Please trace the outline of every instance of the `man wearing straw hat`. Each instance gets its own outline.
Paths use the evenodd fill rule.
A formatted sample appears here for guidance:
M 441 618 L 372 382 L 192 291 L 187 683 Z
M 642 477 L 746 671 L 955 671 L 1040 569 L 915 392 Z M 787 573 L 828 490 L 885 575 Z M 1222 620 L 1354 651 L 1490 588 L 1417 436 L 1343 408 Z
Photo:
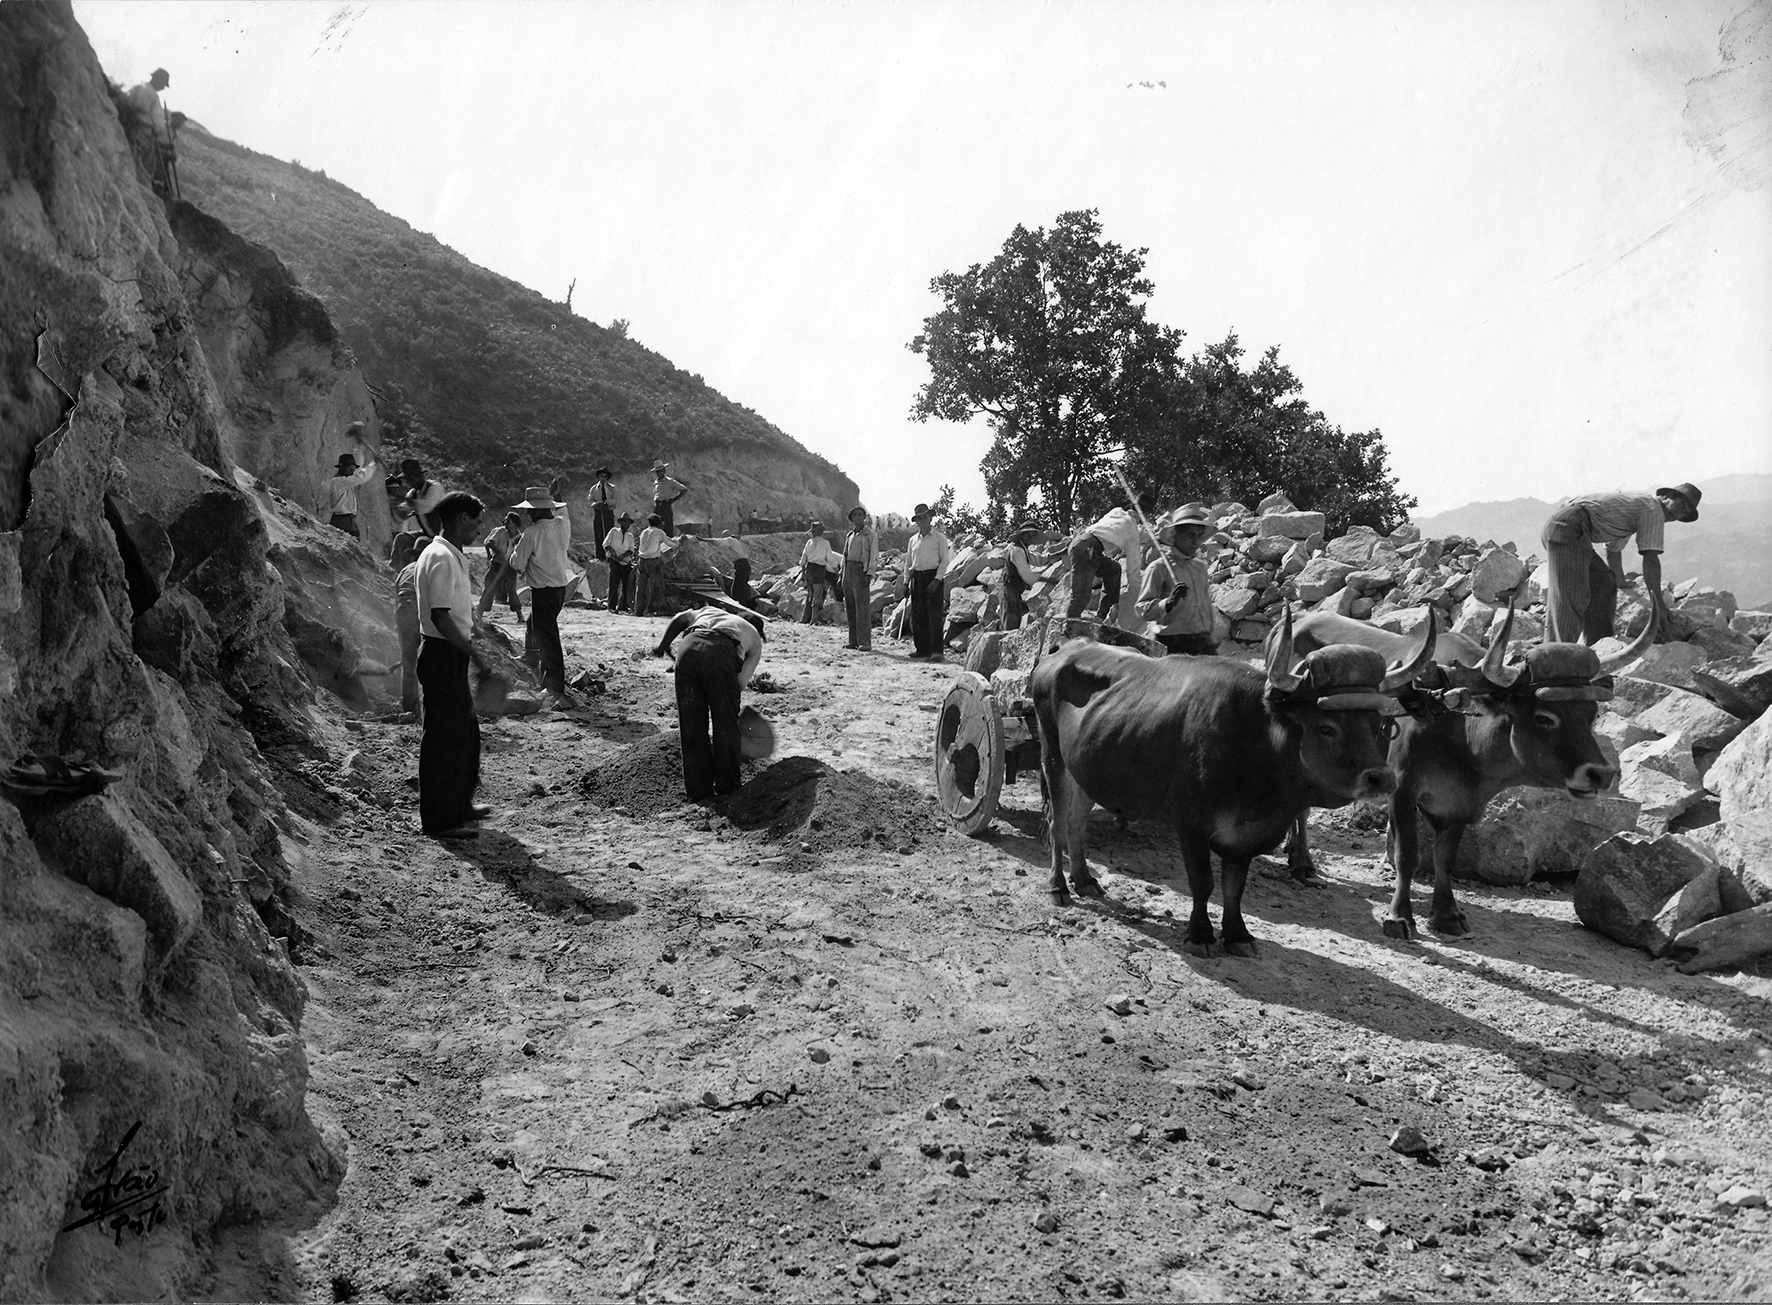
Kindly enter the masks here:
M 1166 550 L 1167 566 L 1162 559 L 1146 573 L 1135 605 L 1138 615 L 1159 625 L 1155 637 L 1172 654 L 1215 656 L 1218 647 L 1212 635 L 1215 618 L 1207 566 L 1196 554 L 1210 526 L 1207 505 L 1195 502 L 1182 507 L 1158 523 L 1156 533 L 1159 545 Z
M 673 504 L 686 493 L 689 486 L 667 474 L 668 463 L 662 460 L 656 460 L 651 469 L 655 477 L 654 498 L 654 513 L 660 517 L 660 526 L 668 537 L 675 537 Z
M 610 612 L 631 611 L 635 605 L 635 568 L 638 544 L 636 533 L 631 528 L 633 521 L 632 514 L 624 511 L 600 542 L 609 572 L 606 606 Z
M 358 491 L 374 474 L 376 465 L 372 455 L 360 469 L 353 451 L 339 455 L 335 474 L 328 480 L 327 493 L 330 512 L 329 525 L 356 538 L 361 538 L 356 519 L 358 508 Z M 355 447 L 364 447 L 362 437 L 366 425 L 359 420 L 348 427 L 346 434 Z
M 596 559 L 607 561 L 604 538 L 615 527 L 615 512 L 613 503 L 612 471 L 606 466 L 596 468 L 597 480 L 588 493 L 593 515 L 593 537 Z
M 1040 533 L 1040 526 L 1032 520 L 1023 520 L 1011 531 L 1002 572 L 1002 628 L 1006 631 L 1019 629 L 1027 613 L 1026 593 L 1039 579 L 1028 549 Z
M 1559 503 L 1543 529 L 1542 540 L 1547 552 L 1549 582 L 1546 601 L 1548 641 L 1594 643 L 1613 634 L 1617 590 L 1628 585 L 1621 554 L 1634 534 L 1642 565 L 1642 579 L 1654 614 L 1659 619 L 1663 606 L 1660 561 L 1665 521 L 1696 522 L 1702 492 L 1690 482 L 1650 493 L 1613 492 L 1574 496 Z M 1604 544 L 1607 558 L 1603 563 L 1592 545 Z
M 532 520 L 511 553 L 510 566 L 515 573 L 526 579 L 531 588 L 530 617 L 526 639 L 526 655 L 532 651 L 538 655 L 544 687 L 558 700 L 566 698 L 563 652 L 557 623 L 572 572 L 567 550 L 571 539 L 570 524 L 566 517 L 555 513 L 566 505 L 555 501 L 546 486 L 529 486 L 525 500 L 514 507 L 528 512 Z

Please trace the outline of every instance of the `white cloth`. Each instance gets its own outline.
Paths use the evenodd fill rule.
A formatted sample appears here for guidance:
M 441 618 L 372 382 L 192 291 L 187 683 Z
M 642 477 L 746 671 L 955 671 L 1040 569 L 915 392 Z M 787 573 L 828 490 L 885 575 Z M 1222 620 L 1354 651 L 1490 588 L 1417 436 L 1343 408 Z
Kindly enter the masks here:
M 471 637 L 473 604 L 467 563 L 460 549 L 440 536 L 432 539 L 420 555 L 416 565 L 416 589 L 419 607 L 421 634 L 430 637 L 445 637 L 434 623 L 432 613 L 437 608 L 448 609 L 447 621 L 465 638 Z
M 654 501 L 671 501 L 682 496 L 688 487 L 667 474 L 655 480 Z
M 448 492 L 436 480 L 428 480 L 416 491 L 409 491 L 409 498 L 415 514 L 404 523 L 403 530 L 407 533 L 427 533 L 419 520 L 420 516 L 432 514 Z
M 1660 501 L 1654 493 L 1611 492 L 1582 495 L 1562 501 L 1558 508 L 1577 504 L 1587 510 L 1593 540 L 1606 546 L 1608 553 L 1621 553 L 1634 533 L 1639 554 L 1663 552 L 1665 517 Z
M 694 620 L 684 632 L 684 637 L 692 633 L 719 633 L 732 637 L 740 646 L 742 657 L 738 680 L 741 687 L 747 685 L 760 662 L 763 649 L 763 638 L 747 620 L 719 609 L 710 608 Z M 677 644 L 673 644 L 672 653 L 675 659 Z
M 358 489 L 372 477 L 376 465 L 372 460 L 350 475 L 335 475 L 328 480 L 328 492 L 331 515 L 355 515 L 358 510 Z
M 663 556 L 664 546 L 669 537 L 662 528 L 649 526 L 640 532 L 637 548 L 639 557 L 645 559 Z
M 937 579 L 945 577 L 952 558 L 952 547 L 944 533 L 932 526 L 928 532 L 913 534 L 907 542 L 904 565 L 907 571 L 935 570 Z
M 802 566 L 811 565 L 830 569 L 835 551 L 828 538 L 820 535 L 808 539 L 803 549 L 801 559 Z
M 1123 574 L 1118 620 L 1122 629 L 1134 629 L 1135 606 L 1142 584 L 1142 548 L 1141 529 L 1137 516 L 1126 508 L 1113 508 L 1083 532 L 1101 541 L 1105 547 L 1118 554 L 1122 560 Z
M 571 536 L 570 522 L 564 517 L 559 515 L 530 522 L 512 552 L 510 563 L 513 570 L 522 575 L 532 588 L 564 587 L 573 573 L 567 551 Z
M 150 83 L 142 83 L 132 87 L 126 95 L 151 126 L 156 141 L 164 145 L 170 141 L 168 133 L 169 123 L 159 94 Z
M 618 525 L 607 532 L 602 542 L 605 553 L 624 563 L 632 562 L 637 550 L 637 539 L 632 529 L 624 530 Z

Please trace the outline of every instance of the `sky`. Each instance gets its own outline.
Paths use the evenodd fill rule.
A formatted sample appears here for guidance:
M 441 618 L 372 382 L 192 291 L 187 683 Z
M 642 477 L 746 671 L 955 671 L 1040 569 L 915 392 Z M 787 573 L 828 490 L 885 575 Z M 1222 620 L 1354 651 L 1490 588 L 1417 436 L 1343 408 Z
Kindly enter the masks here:
M 1221 3 L 671 0 L 317 3 L 84 0 L 74 8 L 109 76 L 128 86 L 163 65 L 172 77 L 165 100 L 220 136 L 324 171 L 467 257 L 542 293 L 603 324 L 626 318 L 633 336 L 842 466 L 876 510 L 901 511 L 952 483 L 961 502 L 980 501 L 988 427 L 910 420 L 927 365 L 906 346 L 938 305 L 930 279 L 992 258 L 1016 225 L 1049 226 L 1065 210 L 1097 208 L 1108 239 L 1147 252 L 1151 317 L 1184 330 L 1191 350 L 1236 332 L 1252 355 L 1277 344 L 1312 405 L 1345 430 L 1382 430 L 1401 486 L 1427 514 L 1467 503 L 1772 470 L 1772 2 Z

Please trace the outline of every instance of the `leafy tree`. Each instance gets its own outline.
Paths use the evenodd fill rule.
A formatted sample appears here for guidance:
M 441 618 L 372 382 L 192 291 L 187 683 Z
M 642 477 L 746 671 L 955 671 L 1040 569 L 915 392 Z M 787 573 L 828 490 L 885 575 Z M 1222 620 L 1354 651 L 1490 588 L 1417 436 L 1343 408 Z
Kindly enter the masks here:
M 1304 401 L 1301 382 L 1271 346 L 1251 368 L 1241 365 L 1245 353 L 1235 333 L 1193 355 L 1179 371 L 1161 416 L 1140 430 L 1129 443 L 1127 462 L 1135 480 L 1152 488 L 1163 501 L 1239 501 L 1252 505 L 1273 491 L 1283 492 L 1301 507 L 1325 512 L 1331 535 L 1358 523 L 1386 532 L 1405 522 L 1417 499 L 1399 491 L 1380 432 L 1345 432 Z
M 913 419 L 965 421 L 983 414 L 994 428 L 995 440 L 981 467 L 995 515 L 1021 514 L 1036 493 L 1060 530 L 1070 530 L 1077 505 L 1112 493 L 1105 457 L 1160 419 L 1173 381 L 1181 333 L 1147 320 L 1145 302 L 1153 287 L 1143 274 L 1145 249 L 1129 250 L 1104 239 L 1096 210 L 1061 213 L 1052 230 L 1017 227 L 991 262 L 938 276 L 930 284 L 944 303 L 907 347 L 927 358 L 931 371 L 912 408 Z

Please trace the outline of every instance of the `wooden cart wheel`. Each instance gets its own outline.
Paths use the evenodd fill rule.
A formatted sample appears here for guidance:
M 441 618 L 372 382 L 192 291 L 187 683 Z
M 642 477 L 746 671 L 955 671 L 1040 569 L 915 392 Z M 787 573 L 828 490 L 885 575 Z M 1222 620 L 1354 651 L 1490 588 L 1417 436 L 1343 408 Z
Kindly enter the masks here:
M 937 717 L 934 742 L 935 777 L 939 804 L 955 825 L 968 835 L 981 834 L 995 814 L 1005 771 L 1005 749 L 1002 716 L 987 680 L 975 673 L 963 672 L 945 697 Z

